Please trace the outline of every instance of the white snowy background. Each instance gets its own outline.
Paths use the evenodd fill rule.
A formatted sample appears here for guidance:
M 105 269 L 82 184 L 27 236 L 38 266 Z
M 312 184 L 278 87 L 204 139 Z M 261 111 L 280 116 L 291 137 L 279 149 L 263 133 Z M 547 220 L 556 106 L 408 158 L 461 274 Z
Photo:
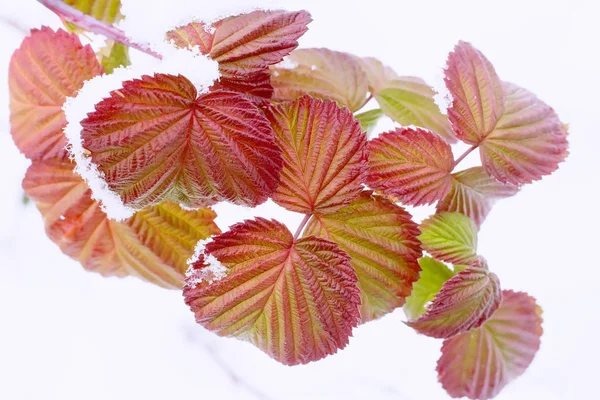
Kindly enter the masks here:
M 42 219 L 33 204 L 23 205 L 21 180 L 28 164 L 13 144 L 9 133 L 7 76 L 9 59 L 30 27 L 59 26 L 58 19 L 33 0 L 0 0 L 0 265 L 0 400 L 46 399 L 79 400 L 208 398 L 245 400 L 356 399 L 444 399 L 448 397 L 437 382 L 435 368 L 441 342 L 417 334 L 403 324 L 404 314 L 400 309 L 382 319 L 357 328 L 347 348 L 319 362 L 292 368 L 280 365 L 249 344 L 231 339 L 219 338 L 196 325 L 179 292 L 163 290 L 135 279 L 106 279 L 86 271 L 63 254 L 44 234 Z M 438 85 L 446 55 L 459 39 L 470 41 L 491 60 L 502 79 L 527 87 L 556 109 L 562 120 L 570 124 L 570 156 L 555 174 L 525 188 L 515 197 L 498 203 L 480 231 L 480 250 L 505 287 L 529 292 L 544 309 L 544 333 L 541 349 L 528 371 L 505 389 L 497 399 L 597 399 L 598 362 L 600 355 L 598 298 L 600 275 L 596 252 L 600 243 L 600 220 L 597 212 L 600 138 L 600 31 L 598 2 L 592 0 L 412 1 L 396 0 L 262 0 L 259 4 L 311 11 L 314 21 L 301 41 L 301 47 L 325 47 L 379 58 L 402 75 L 418 75 Z M 123 0 L 130 8 L 143 7 L 137 18 L 157 35 L 174 8 L 187 17 L 212 18 L 213 0 Z M 254 211 L 218 206 L 220 227 L 259 213 L 279 218 L 294 228 L 300 217 L 265 205 Z M 221 7 L 252 6 L 252 0 L 217 0 Z M 468 158 L 465 167 L 476 163 L 476 156 Z

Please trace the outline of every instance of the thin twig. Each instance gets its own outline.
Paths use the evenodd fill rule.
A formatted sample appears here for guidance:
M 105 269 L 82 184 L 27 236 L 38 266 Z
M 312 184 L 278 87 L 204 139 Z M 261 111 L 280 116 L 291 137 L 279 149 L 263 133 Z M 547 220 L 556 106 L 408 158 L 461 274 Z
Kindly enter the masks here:
M 143 52 L 161 60 L 163 56 L 155 52 L 147 45 L 139 44 L 129 40 L 123 31 L 111 25 L 96 19 L 68 5 L 60 0 L 39 0 L 37 1 L 55 13 L 61 18 L 77 25 L 91 32 L 105 36 L 107 38 Z
M 477 144 L 475 145 L 474 145 L 468 149 L 456 160 L 454 164 L 453 169 L 462 161 L 472 152 L 476 149 L 477 149 L 479 145 Z
M 1 22 L 13 28 L 24 35 L 26 35 L 30 32 L 27 28 L 20 24 L 16 21 L 4 15 L 0 15 L 0 22 Z
M 310 219 L 311 218 L 311 214 L 307 214 L 302 221 L 299 226 L 294 236 L 294 240 L 295 240 L 299 237 L 302 232 L 302 231 Z
M 263 400 L 275 400 L 267 395 L 259 389 L 246 381 L 236 372 L 231 368 L 229 364 L 220 357 L 217 350 L 214 345 L 200 340 L 192 333 L 191 329 L 185 328 L 189 342 L 199 343 L 212 360 L 228 377 L 235 385 L 244 389 L 258 399 Z

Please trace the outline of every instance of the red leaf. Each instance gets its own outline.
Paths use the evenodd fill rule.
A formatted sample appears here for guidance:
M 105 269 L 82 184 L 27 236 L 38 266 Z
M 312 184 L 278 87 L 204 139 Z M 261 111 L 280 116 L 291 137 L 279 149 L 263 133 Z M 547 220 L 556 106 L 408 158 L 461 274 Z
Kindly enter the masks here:
M 411 215 L 401 207 L 380 196 L 373 195 L 371 191 L 365 191 L 347 206 L 332 214 L 313 216 L 304 231 L 304 236 L 314 235 L 333 241 L 351 257 L 351 264 L 355 269 L 361 294 L 361 322 L 367 322 L 380 317 L 403 305 L 407 296 L 411 294 L 413 284 L 419 277 L 420 268 L 417 260 L 422 254 L 420 242 L 417 238 L 419 231 L 418 227 L 411 219 Z
M 267 118 L 271 121 L 275 134 L 277 143 L 282 150 L 284 162 L 279 185 L 272 197 L 275 202 L 289 210 L 307 214 L 316 212 L 325 213 L 333 213 L 349 203 L 361 193 L 366 167 L 366 139 L 358 122 L 354 120 L 352 113 L 346 108 L 340 108 L 334 101 L 324 101 L 306 96 L 295 101 L 274 106 L 267 110 Z
M 241 95 L 233 92 L 219 91 L 197 96 L 196 89 L 185 77 L 156 74 L 141 79 L 125 82 L 122 89 L 112 92 L 110 97 L 97 104 L 95 112 L 82 122 L 83 130 L 82 135 L 84 147 L 90 151 L 92 160 L 103 174 L 110 189 L 120 195 L 125 205 L 137 209 L 166 200 L 172 200 L 190 207 L 206 206 L 222 200 L 242 205 L 255 206 L 265 201 L 276 187 L 281 166 L 281 152 L 275 144 L 271 127 L 259 109 Z
M 66 160 L 33 161 L 22 184 L 27 195 L 34 200 L 44 219 L 47 234 L 65 254 L 80 262 L 85 269 L 107 276 L 136 276 L 164 287 L 181 289 L 188 259 L 193 253 L 195 244 L 201 239 L 220 232 L 213 221 L 216 215 L 209 208 L 191 211 L 183 210 L 175 204 L 167 202 L 143 210 L 121 223 L 109 220 L 101 210 L 98 202 L 92 200 L 90 190 L 83 179 L 73 171 L 74 165 Z
M 416 206 L 426 204 L 430 204 L 444 197 L 450 190 L 452 183 L 451 173 L 454 162 L 451 148 L 447 142 L 437 134 L 420 128 L 398 128 L 394 131 L 386 132 L 368 143 L 369 156 L 369 169 L 366 183 L 372 188 L 398 199 L 405 204 Z
M 492 207 L 495 200 L 505 198 L 512 196 L 518 192 L 519 188 L 513 185 L 501 183 L 494 178 L 488 175 L 482 167 L 475 167 L 453 174 L 452 177 L 452 188 L 446 197 L 439 202 L 437 206 L 437 212 L 458 212 L 467 216 L 479 226 L 482 224 Z
M 442 349 L 442 354 L 437 365 L 439 380 L 449 395 L 455 398 L 466 397 L 471 399 L 486 400 L 494 397 L 511 381 L 518 377 L 528 368 L 540 346 L 540 338 L 543 332 L 541 310 L 536 304 L 535 299 L 524 293 L 503 290 L 501 305 L 487 322 L 480 327 L 445 340 Z
M 98 62 L 95 54 L 91 47 L 82 45 L 77 35 L 60 30 L 56 32 L 45 26 L 40 30 L 33 29 L 30 36 L 24 39 L 19 49 L 14 52 L 10 62 L 9 71 L 10 112 L 11 132 L 16 145 L 25 156 L 35 160 L 40 159 L 59 158 L 68 154 L 65 148 L 67 142 L 62 130 L 67 125 L 62 106 L 68 96 L 75 96 L 85 81 L 103 73 L 103 69 Z
M 506 99 L 504 114 L 499 120 L 495 128 L 485 139 L 481 144 L 480 151 L 482 163 L 488 173 L 494 176 L 498 180 L 516 185 L 530 183 L 554 172 L 568 154 L 567 132 L 565 127 L 552 108 L 545 104 L 530 92 L 515 85 L 505 83 Z
M 458 138 L 466 143 L 474 145 L 479 143 L 495 128 L 496 124 L 504 112 L 505 95 L 502 83 L 496 73 L 494 68 L 484 55 L 468 43 L 461 41 L 449 55 L 444 80 L 453 98 L 452 105 L 448 110 L 448 115 Z
M 478 266 L 472 266 L 460 272 L 445 282 L 433 301 L 427 308 L 427 312 L 414 321 L 406 323 L 422 334 L 437 338 L 447 338 L 480 326 L 495 312 L 500 303 L 501 297 L 500 284 L 497 276 L 489 271 L 485 262 L 481 261 Z
M 221 78 L 219 83 L 216 87 L 245 93 L 255 100 L 270 99 L 273 93 L 268 66 L 278 63 L 298 45 L 297 39 L 307 31 L 307 25 L 312 19 L 307 11 L 289 12 L 280 10 L 270 11 L 258 10 L 250 13 L 226 18 L 208 26 L 203 23 L 194 22 L 167 32 L 167 38 L 173 40 L 178 47 L 193 47 L 197 45 L 202 53 L 206 54 L 219 63 Z
M 212 283 L 197 280 L 194 272 L 189 275 L 184 291 L 185 300 L 194 313 L 198 323 L 221 336 L 233 336 L 252 343 L 278 361 L 288 365 L 302 364 L 317 360 L 336 352 L 347 344 L 353 327 L 357 325 L 359 317 L 360 294 L 357 285 L 357 277 L 349 262 L 350 258 L 331 241 L 314 237 L 303 238 L 296 240 L 283 224 L 259 218 L 232 226 L 230 231 L 218 236 L 205 249 L 227 268 L 227 276 Z M 206 266 L 202 261 L 193 265 L 201 269 Z

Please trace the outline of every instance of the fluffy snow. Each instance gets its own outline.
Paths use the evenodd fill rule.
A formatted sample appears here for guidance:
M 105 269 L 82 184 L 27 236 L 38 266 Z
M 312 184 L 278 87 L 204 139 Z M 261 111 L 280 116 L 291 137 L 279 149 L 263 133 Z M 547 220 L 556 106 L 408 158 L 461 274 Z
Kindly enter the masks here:
M 86 180 L 92 191 L 92 197 L 101 202 L 102 209 L 110 219 L 122 220 L 131 216 L 136 211 L 124 205 L 120 197 L 109 189 L 101 173 L 83 148 L 81 137 L 81 122 L 87 115 L 95 110 L 95 105 L 103 99 L 109 96 L 111 91 L 121 88 L 124 81 L 140 78 L 144 75 L 151 75 L 155 73 L 180 74 L 189 79 L 196 87 L 199 93 L 206 92 L 213 83 L 219 77 L 218 64 L 199 53 L 197 49 L 193 51 L 185 49 L 179 49 L 164 40 L 154 47 L 163 55 L 163 61 L 150 57 L 143 62 L 133 63 L 128 67 L 115 69 L 112 74 L 99 76 L 87 81 L 75 97 L 67 99 L 63 107 L 68 124 L 64 130 L 69 143 L 69 150 L 73 159 L 77 162 L 76 172 Z
M 292 368 L 279 365 L 248 343 L 217 336 L 196 324 L 179 291 L 166 291 L 133 278 L 109 279 L 83 270 L 80 265 L 68 258 L 46 237 L 43 221 L 33 203 L 23 205 L 21 183 L 28 163 L 13 144 L 9 134 L 7 82 L 9 57 L 25 35 L 18 27 L 58 26 L 59 20 L 33 0 L 22 0 L 0 10 L 0 15 L 14 21 L 17 29 L 0 19 L 0 129 L 0 309 L 0 399 L 15 400 L 157 400 L 198 397 L 226 400 L 445 400 L 450 399 L 437 382 L 435 368 L 441 341 L 415 334 L 403 324 L 402 310 L 356 328 L 347 348 L 317 363 Z M 550 104 L 571 127 L 569 160 L 553 175 L 523 189 L 516 197 L 499 201 L 480 230 L 479 247 L 504 288 L 526 291 L 537 298 L 544 311 L 544 332 L 541 349 L 527 372 L 504 389 L 496 400 L 563 400 L 596 398 L 599 314 L 595 309 L 600 271 L 588 250 L 597 247 L 597 227 L 600 221 L 593 199 L 600 198 L 600 188 L 592 179 L 600 167 L 597 153 L 600 146 L 598 105 L 600 58 L 595 41 L 600 35 L 596 2 L 585 0 L 507 0 L 491 12 L 480 0 L 394 2 L 387 0 L 353 1 L 291 0 L 282 2 L 286 9 L 309 9 L 315 20 L 301 42 L 302 47 L 323 47 L 381 58 L 401 75 L 416 75 L 433 84 L 448 51 L 459 39 L 470 40 L 488 56 L 503 79 L 521 84 Z M 256 215 L 275 218 L 295 228 L 303 217 L 283 210 L 268 202 L 254 210 L 223 203 L 215 207 L 218 224 L 224 231 L 231 224 Z M 191 1 L 140 0 L 140 13 L 151 19 L 144 28 L 152 31 L 172 5 L 204 8 L 259 4 L 247 0 Z M 254 395 L 239 382 L 250 382 L 266 395 Z M 220 357 L 216 363 L 207 348 Z
M 187 281 L 186 279 L 186 284 L 192 286 L 204 281 L 210 283 L 220 280 L 226 276 L 227 268 L 224 266 L 211 254 L 206 254 L 206 245 L 212 241 L 212 239 L 207 239 L 203 240 L 200 240 L 195 247 L 194 255 L 186 261 L 189 267 L 186 273 Z M 193 268 L 193 264 L 198 261 L 201 255 L 203 254 L 205 263 L 208 264 L 204 269 L 198 270 Z

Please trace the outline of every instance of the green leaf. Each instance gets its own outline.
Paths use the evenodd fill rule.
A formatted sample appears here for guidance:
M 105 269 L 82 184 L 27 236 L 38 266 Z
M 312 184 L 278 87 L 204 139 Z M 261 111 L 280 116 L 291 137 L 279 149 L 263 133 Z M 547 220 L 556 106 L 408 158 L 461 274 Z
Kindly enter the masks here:
M 359 121 L 360 124 L 363 131 L 367 133 L 367 136 L 371 134 L 380 118 L 384 115 L 382 109 L 373 109 L 365 112 L 354 115 L 354 118 Z
M 106 45 L 100 52 L 100 56 L 101 58 L 100 63 L 105 69 L 106 74 L 111 74 L 116 68 L 129 66 L 131 64 L 129 56 L 129 48 L 121 43 L 115 42 L 111 42 Z
M 376 99 L 384 113 L 396 122 L 404 126 L 413 125 L 426 128 L 438 134 L 451 143 L 456 141 L 454 133 L 447 117 L 441 113 L 434 101 L 435 91 L 420 78 L 412 77 L 400 77 L 397 79 L 386 83 L 375 95 Z
M 121 0 L 61 0 L 66 4 L 71 6 L 85 14 L 89 15 L 98 20 L 109 24 L 113 24 L 121 20 L 123 16 L 120 12 L 121 4 Z M 66 23 L 67 27 L 73 31 L 78 31 L 83 30 L 76 25 L 71 23 Z
M 458 213 L 444 212 L 435 215 L 421 223 L 421 234 L 419 237 L 422 243 L 424 250 L 428 252 L 437 259 L 455 264 L 463 264 L 472 265 L 477 259 L 477 227 L 470 218 Z
M 427 303 L 431 302 L 442 287 L 445 282 L 454 276 L 454 272 L 445 264 L 430 257 L 424 257 L 419 259 L 419 264 L 422 270 L 418 281 L 413 284 L 413 288 L 410 296 L 406 299 L 406 303 L 404 307 L 404 311 L 410 321 L 418 318 L 426 311 L 425 307 Z

